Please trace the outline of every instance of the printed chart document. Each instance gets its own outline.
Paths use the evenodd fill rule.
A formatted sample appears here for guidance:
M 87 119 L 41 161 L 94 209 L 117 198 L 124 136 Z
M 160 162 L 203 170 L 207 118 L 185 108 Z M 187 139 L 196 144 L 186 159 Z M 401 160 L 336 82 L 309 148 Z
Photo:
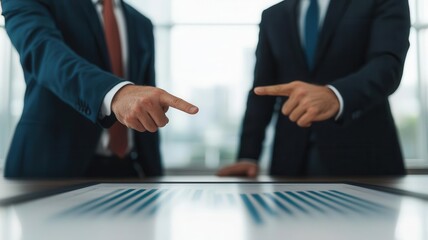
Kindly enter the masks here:
M 74 239 L 180 239 L 187 240 L 198 239 L 233 240 L 260 239 L 374 239 L 378 240 L 405 239 L 428 239 L 428 203 L 423 200 L 407 196 L 393 194 L 347 184 L 322 184 L 242 183 L 140 184 L 98 184 L 76 190 L 7 207 L 1 216 L 0 223 L 0 238 L 5 239 L 41 240 Z

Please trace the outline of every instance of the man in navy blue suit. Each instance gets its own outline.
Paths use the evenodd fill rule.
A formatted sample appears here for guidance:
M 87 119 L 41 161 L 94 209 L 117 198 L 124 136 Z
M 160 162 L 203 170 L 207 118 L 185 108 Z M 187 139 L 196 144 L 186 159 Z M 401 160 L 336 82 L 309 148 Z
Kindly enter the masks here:
M 279 113 L 277 118 L 270 170 L 271 175 L 291 176 L 314 175 L 330 176 L 335 175 L 401 175 L 405 173 L 402 154 L 394 122 L 387 97 L 399 87 L 407 51 L 409 46 L 410 14 L 407 0 L 286 0 L 264 11 L 260 25 L 260 31 L 254 80 L 254 91 L 250 91 L 244 119 L 238 156 L 239 162 L 220 170 L 217 175 L 226 176 L 235 175 L 254 176 L 258 174 L 258 161 L 262 148 L 266 128 L 274 114 Z
M 5 177 L 46 178 L 89 177 L 121 177 L 156 176 L 162 174 L 161 158 L 159 148 L 158 128 L 164 127 L 169 121 L 165 113 L 170 106 L 193 115 L 198 111 L 197 107 L 160 89 L 155 87 L 153 27 L 151 21 L 121 0 L 3 0 L 2 5 L 7 33 L 19 54 L 27 85 L 22 116 L 17 126 L 7 158 L 5 173 Z

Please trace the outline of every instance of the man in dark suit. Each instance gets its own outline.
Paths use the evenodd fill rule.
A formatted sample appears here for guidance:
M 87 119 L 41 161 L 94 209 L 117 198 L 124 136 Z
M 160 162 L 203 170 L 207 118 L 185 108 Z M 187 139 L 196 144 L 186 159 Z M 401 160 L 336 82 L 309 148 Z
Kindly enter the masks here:
M 408 0 L 286 0 L 264 11 L 261 23 L 255 71 L 254 87 L 270 85 L 274 86 L 257 88 L 249 94 L 243 125 L 239 152 L 238 156 L 239 162 L 220 170 L 217 174 L 223 176 L 235 175 L 256 176 L 258 172 L 257 160 L 260 155 L 266 127 L 275 113 L 279 112 L 282 104 L 282 114 L 277 117 L 270 174 L 288 176 L 311 175 L 400 175 L 405 173 L 401 150 L 390 108 L 388 98 L 398 87 L 401 79 L 406 54 L 409 46 L 408 39 L 410 27 Z
M 150 20 L 122 1 L 116 0 L 3 0 L 2 5 L 6 28 L 12 42 L 19 53 L 27 85 L 22 116 L 17 126 L 7 158 L 5 173 L 6 177 L 48 178 L 87 177 L 122 177 L 155 176 L 162 174 L 162 169 L 157 130 L 168 123 L 166 112 L 170 106 L 194 115 L 198 111 L 196 107 L 160 89 L 155 88 L 153 27 Z M 104 131 L 102 127 L 111 128 Z

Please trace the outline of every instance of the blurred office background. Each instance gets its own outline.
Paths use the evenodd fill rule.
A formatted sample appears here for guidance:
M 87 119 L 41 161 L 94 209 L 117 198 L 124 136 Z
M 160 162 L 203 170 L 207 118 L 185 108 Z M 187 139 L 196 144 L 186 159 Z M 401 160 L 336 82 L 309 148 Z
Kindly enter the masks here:
M 157 77 L 158 86 L 198 105 L 201 110 L 199 114 L 191 117 L 180 112 L 172 110 L 168 114 L 173 121 L 161 131 L 164 163 L 169 173 L 203 173 L 212 172 L 221 166 L 235 161 L 241 121 L 245 107 L 246 97 L 252 83 L 252 74 L 255 60 L 254 53 L 258 38 L 258 26 L 262 10 L 280 1 L 278 0 L 127 0 L 127 2 L 153 20 L 155 26 Z M 406 164 L 409 169 L 428 169 L 428 14 L 428 0 L 409 0 L 412 15 L 411 46 L 408 55 L 402 82 L 398 90 L 390 99 L 406 160 Z M 25 86 L 18 57 L 5 32 L 3 16 L 0 19 L 0 168 L 3 166 L 13 131 L 22 110 Z M 262 166 L 267 167 L 272 134 L 272 130 L 268 130 L 268 137 L 262 159 Z

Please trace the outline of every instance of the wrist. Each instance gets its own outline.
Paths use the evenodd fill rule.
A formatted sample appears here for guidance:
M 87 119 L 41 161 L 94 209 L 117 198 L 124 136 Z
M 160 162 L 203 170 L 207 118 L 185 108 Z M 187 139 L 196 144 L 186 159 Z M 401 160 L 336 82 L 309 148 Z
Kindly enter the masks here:
M 123 98 L 125 96 L 129 94 L 129 89 L 130 89 L 135 85 L 131 84 L 127 84 L 127 85 L 122 86 L 116 93 L 113 97 L 111 103 L 111 111 L 116 114 L 119 103 L 119 100 Z

